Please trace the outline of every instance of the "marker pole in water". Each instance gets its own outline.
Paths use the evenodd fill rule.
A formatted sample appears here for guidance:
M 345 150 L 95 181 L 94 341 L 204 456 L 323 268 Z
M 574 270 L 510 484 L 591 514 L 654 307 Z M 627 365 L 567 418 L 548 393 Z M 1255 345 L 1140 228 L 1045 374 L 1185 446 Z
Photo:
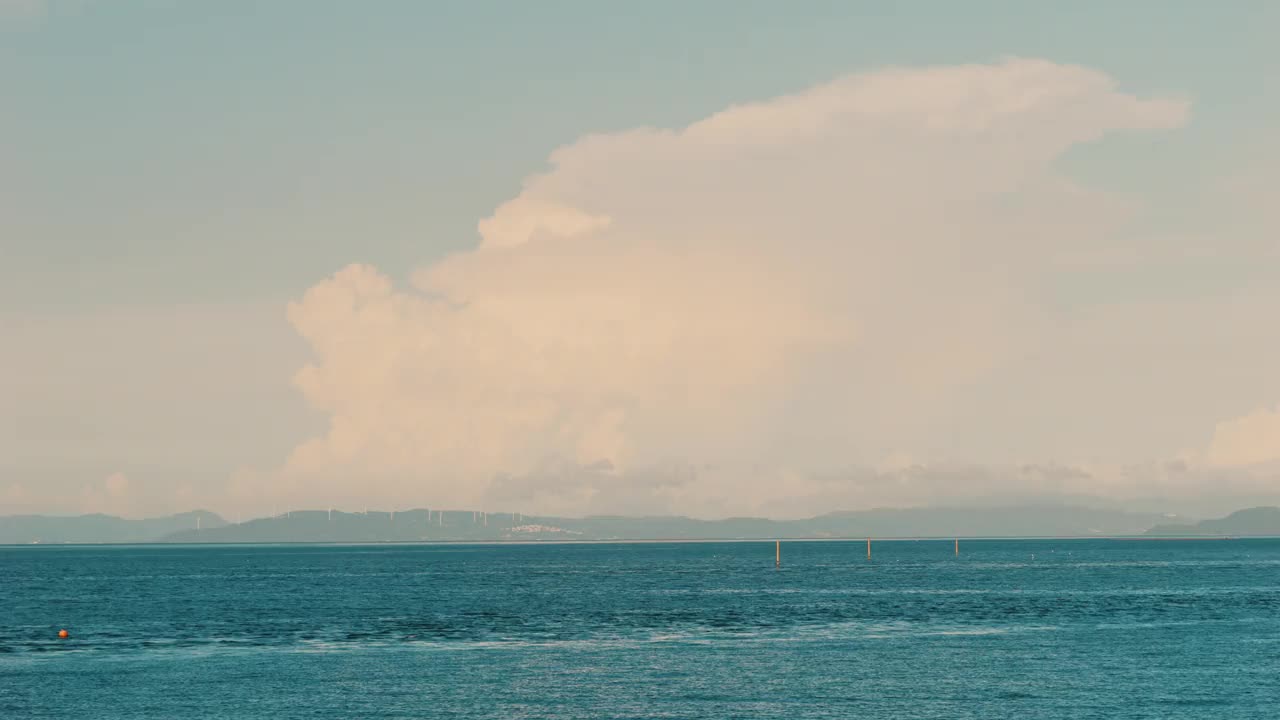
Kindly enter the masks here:
M 867 560 L 871 560 L 872 557 L 871 540 L 868 536 L 867 541 Z
M 776 540 L 776 547 L 775 566 L 780 568 L 780 540 Z
M 959 549 L 958 538 L 956 538 L 955 541 L 955 556 L 959 557 Z

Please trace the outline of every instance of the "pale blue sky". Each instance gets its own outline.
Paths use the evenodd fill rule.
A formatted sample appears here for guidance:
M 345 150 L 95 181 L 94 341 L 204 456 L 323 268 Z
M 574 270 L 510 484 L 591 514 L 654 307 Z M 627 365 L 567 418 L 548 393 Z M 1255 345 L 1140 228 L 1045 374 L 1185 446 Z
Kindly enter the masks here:
M 1034 335 L 999 339 L 999 367 L 949 388 L 953 405 L 918 412 L 896 429 L 875 416 L 858 420 L 881 435 L 841 462 L 872 462 L 889 450 L 982 462 L 1016 456 L 1066 463 L 1092 458 L 1163 461 L 1188 448 L 1206 451 L 1216 424 L 1280 402 L 1280 348 L 1262 325 L 1232 318 L 1272 318 L 1280 306 L 1265 290 L 1280 286 L 1280 263 L 1264 249 L 1274 241 L 1277 214 L 1266 209 L 1280 162 L 1280 3 L 1261 0 L 778 2 L 731 0 L 616 2 L 241 0 L 0 0 L 0 334 L 0 486 L 0 503 L 32 510 L 102 509 L 138 513 L 205 505 L 255 511 L 254 501 L 230 498 L 230 477 L 246 468 L 269 473 L 341 412 L 310 409 L 290 379 L 313 355 L 285 316 L 285 305 L 351 262 L 369 263 L 404 288 L 411 273 L 478 244 L 477 222 L 517 195 L 528 177 L 546 169 L 549 153 L 589 135 L 644 127 L 680 128 L 740 103 L 762 101 L 881 68 L 995 64 L 1010 56 L 1085 67 L 1111 77 L 1126 97 L 1187 99 L 1188 118 L 1170 129 L 1117 131 L 1065 150 L 1055 169 L 1086 188 L 1134 202 L 1135 214 L 1102 230 L 1141 250 L 1135 262 L 1060 272 L 1048 261 L 1013 305 L 1045 310 Z M 836 391 L 876 391 L 877 378 L 855 377 L 843 355 L 809 361 L 828 370 L 804 395 L 792 378 L 778 388 L 807 413 Z M 850 430 L 817 415 L 794 428 L 796 450 L 813 437 L 835 437 L 822 450 L 842 449 Z M 101 482 L 115 472 L 129 476 L 136 498 L 107 498 Z M 440 388 L 395 389 L 412 405 L 436 403 Z M 1077 392 L 1041 375 L 1083 366 Z M 367 434 L 416 437 L 420 418 Z M 844 176 L 796 178 L 818 196 Z M 726 508 L 709 495 L 699 508 L 709 515 Z M 658 171 L 697 170 L 678 157 Z M 318 334 L 350 330 L 328 317 Z M 1030 137 L 1049 122 L 1040 119 L 1022 129 Z M 693 218 L 713 228 L 726 217 Z

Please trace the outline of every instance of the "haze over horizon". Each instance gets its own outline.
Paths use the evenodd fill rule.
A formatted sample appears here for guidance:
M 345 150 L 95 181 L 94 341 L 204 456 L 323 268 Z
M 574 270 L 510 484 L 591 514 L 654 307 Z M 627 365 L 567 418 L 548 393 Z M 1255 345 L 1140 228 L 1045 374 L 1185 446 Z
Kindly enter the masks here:
M 1210 517 L 1280 499 L 1280 96 L 1275 87 L 1280 6 L 1259 1 L 1177 8 L 1154 2 L 1037 7 L 995 2 L 919 4 L 894 16 L 867 4 L 647 3 L 625 18 L 585 1 L 524 7 L 395 3 L 395 13 L 330 2 L 247 5 L 0 1 L 0 514 L 101 512 L 139 518 L 203 507 L 231 518 L 291 507 L 503 509 L 545 516 L 590 514 L 800 517 L 864 508 L 1064 502 Z

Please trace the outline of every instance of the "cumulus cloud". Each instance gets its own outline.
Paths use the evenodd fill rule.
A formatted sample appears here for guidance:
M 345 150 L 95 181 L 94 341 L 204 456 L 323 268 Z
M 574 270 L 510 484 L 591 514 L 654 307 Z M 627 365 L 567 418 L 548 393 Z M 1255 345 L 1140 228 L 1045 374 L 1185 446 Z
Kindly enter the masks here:
M 6 486 L 3 493 L 0 497 L 4 500 L 5 506 L 13 508 L 22 508 L 29 497 L 29 494 L 24 484 L 15 482 Z
M 1280 406 L 1273 409 L 1263 408 L 1243 416 L 1218 423 L 1203 459 L 1212 466 L 1225 467 L 1242 467 L 1262 465 L 1270 463 L 1280 463 Z
M 125 495 L 129 489 L 129 481 L 123 472 L 116 472 L 109 475 L 104 481 L 105 492 L 114 497 L 119 497 Z
M 406 289 L 372 266 L 352 265 L 312 288 L 289 308 L 289 318 L 315 355 L 295 380 L 308 402 L 330 419 L 327 432 L 300 445 L 279 470 L 243 473 L 234 484 L 241 499 L 327 496 L 330 500 L 470 506 L 520 503 L 530 512 L 673 511 L 718 514 L 769 509 L 799 496 L 810 510 L 826 502 L 885 502 L 937 492 L 937 483 L 912 483 L 915 453 L 931 454 L 965 421 L 975 391 L 1020 358 L 1046 351 L 1056 336 L 1042 303 L 1045 276 L 1072 259 L 1107 254 L 1134 209 L 1128 201 L 1073 184 L 1053 167 L 1064 151 L 1116 131 L 1149 131 L 1180 126 L 1189 109 L 1179 98 L 1136 98 L 1097 70 L 1012 58 L 996 64 L 885 70 L 853 75 L 797 94 L 733 107 L 677 130 L 646 128 L 588 136 L 551 154 L 550 167 L 479 223 L 479 246 L 419 269 Z M 833 470 L 859 464 L 881 470 L 850 474 Z M 1081 478 L 1035 481 L 1067 486 Z
M 84 483 L 80 488 L 74 499 L 73 505 L 82 513 L 103 513 L 121 516 L 131 516 L 135 507 L 135 499 L 130 492 L 130 481 L 123 472 L 116 471 L 98 480 Z

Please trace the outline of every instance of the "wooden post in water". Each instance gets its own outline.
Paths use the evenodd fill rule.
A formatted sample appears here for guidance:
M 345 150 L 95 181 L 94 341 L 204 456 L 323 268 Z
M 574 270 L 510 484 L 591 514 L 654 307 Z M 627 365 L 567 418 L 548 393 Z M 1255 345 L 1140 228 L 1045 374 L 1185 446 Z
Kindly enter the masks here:
M 775 566 L 780 568 L 780 540 L 776 540 L 776 547 Z
M 871 540 L 868 536 L 867 541 L 867 559 L 871 561 L 872 557 Z
M 955 556 L 959 557 L 959 551 L 958 536 L 955 540 Z

